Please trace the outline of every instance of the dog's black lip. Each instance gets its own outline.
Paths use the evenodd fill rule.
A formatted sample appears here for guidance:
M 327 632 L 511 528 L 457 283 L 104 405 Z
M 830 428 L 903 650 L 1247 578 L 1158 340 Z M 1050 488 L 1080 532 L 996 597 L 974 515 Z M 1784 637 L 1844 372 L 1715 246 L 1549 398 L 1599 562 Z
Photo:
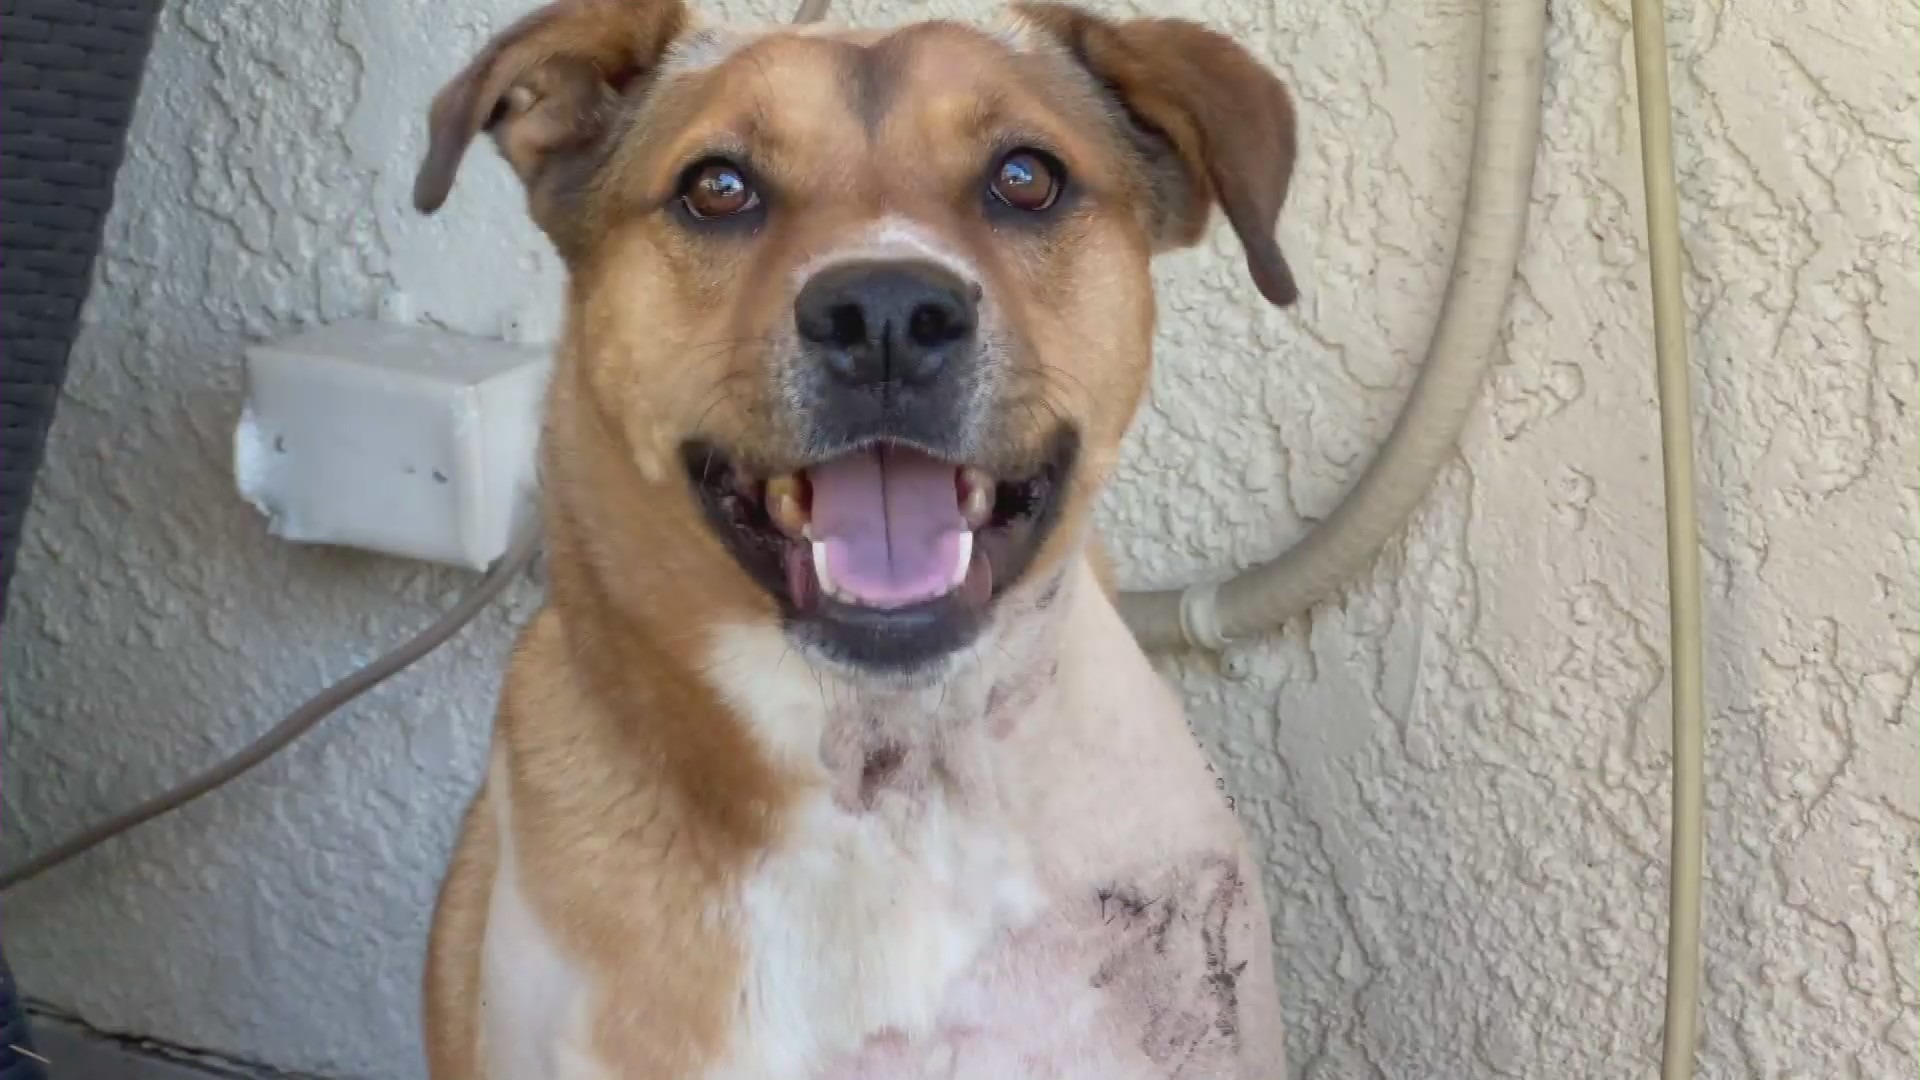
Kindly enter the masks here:
M 913 451 L 944 462 L 950 462 L 957 467 L 966 466 L 968 462 L 955 459 L 951 448 L 942 448 L 916 439 L 890 436 L 870 435 L 810 447 L 806 454 L 777 467 L 760 467 L 751 462 L 742 463 L 710 444 L 701 444 L 707 453 L 717 455 L 719 460 L 731 467 L 746 466 L 749 473 L 762 478 L 783 473 L 794 473 L 816 468 L 838 459 L 880 448 L 898 448 Z M 1035 475 L 1046 468 L 1047 462 L 1042 462 L 1032 469 Z
M 764 504 L 735 488 L 737 462 L 724 449 L 707 440 L 690 440 L 682 444 L 682 455 L 694 499 L 701 505 L 713 533 L 745 573 L 777 603 L 784 623 L 809 634 L 830 653 L 859 666 L 887 670 L 909 670 L 966 646 L 983 626 L 986 612 L 967 607 L 955 593 L 899 609 L 877 610 L 848 605 L 820 596 L 805 612 L 798 608 L 787 579 L 785 556 L 793 541 L 780 534 L 766 518 Z M 991 558 L 993 600 L 1021 581 L 1057 522 L 1078 457 L 1080 442 L 1077 430 L 1064 424 L 1049 438 L 1045 455 L 1014 486 L 1034 491 L 1039 505 L 1007 522 L 980 529 L 978 543 Z M 759 470 L 749 463 L 743 468 L 757 481 L 773 473 L 796 471 L 877 445 L 903 445 L 945 460 L 946 456 L 909 440 L 868 438 L 837 445 L 825 453 L 807 455 L 811 464 Z

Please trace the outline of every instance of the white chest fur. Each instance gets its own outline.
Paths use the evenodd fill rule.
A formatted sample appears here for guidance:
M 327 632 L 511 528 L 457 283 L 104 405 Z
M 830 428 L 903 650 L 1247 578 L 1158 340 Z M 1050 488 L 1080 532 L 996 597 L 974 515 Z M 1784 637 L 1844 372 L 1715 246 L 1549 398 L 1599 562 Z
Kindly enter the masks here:
M 1021 849 L 1002 832 L 967 819 L 937 794 L 913 800 L 890 792 L 869 811 L 849 813 L 824 795 L 805 810 L 790 843 L 766 859 L 745 883 L 738 900 L 747 960 L 734 1057 L 715 1076 L 726 1079 L 807 1077 L 819 1062 L 856 1050 L 866 1038 L 889 1033 L 916 1038 L 932 1030 L 954 982 L 1003 931 L 1031 919 L 1039 902 Z
M 528 903 L 519 886 L 512 841 L 506 783 L 496 783 L 492 797 L 502 846 L 488 912 L 486 936 L 482 952 L 481 1033 L 480 1060 L 486 1063 L 487 1077 L 548 1077 L 554 1080 L 612 1080 L 613 1075 L 592 1056 L 589 1046 L 590 1000 L 588 979 L 564 955 Z
M 871 1037 L 923 1037 L 937 1024 L 955 983 L 997 940 L 1035 918 L 1042 903 L 1025 843 L 1008 817 L 984 759 L 992 750 L 982 717 L 992 672 L 956 679 L 879 704 L 855 687 L 828 685 L 793 659 L 776 632 L 744 629 L 726 638 L 716 660 L 726 694 L 792 768 L 819 772 L 821 785 L 787 821 L 777 846 L 747 875 L 727 914 L 741 930 L 747 967 L 736 1029 L 735 1052 L 714 1080 L 776 1080 L 809 1076 L 818 1064 L 856 1050 Z M 860 759 L 879 753 L 887 779 L 869 784 Z M 727 672 L 757 672 L 756 678 L 725 679 Z
M 729 1056 L 705 1074 L 712 1080 L 801 1080 L 823 1061 L 844 1058 L 877 1033 L 919 1038 L 933 1029 L 955 983 L 1004 932 L 1031 922 L 1041 905 L 1023 847 L 1002 828 L 955 807 L 943 794 L 888 791 L 857 812 L 844 809 L 823 791 L 795 815 L 778 849 L 768 852 L 731 897 L 717 897 L 715 914 L 740 934 L 746 960 Z M 542 1077 L 551 1080 L 613 1080 L 618 1074 L 594 1057 L 589 1044 L 594 996 L 591 981 L 562 951 L 528 904 L 517 882 L 503 784 L 494 805 L 504 839 L 489 910 L 483 964 L 481 1056 L 489 1077 Z

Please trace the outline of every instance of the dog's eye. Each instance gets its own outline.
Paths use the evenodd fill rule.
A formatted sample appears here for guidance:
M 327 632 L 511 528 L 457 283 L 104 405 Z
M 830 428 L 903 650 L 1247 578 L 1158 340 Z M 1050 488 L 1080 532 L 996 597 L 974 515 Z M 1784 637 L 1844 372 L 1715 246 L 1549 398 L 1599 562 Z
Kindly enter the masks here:
M 1036 150 L 1016 150 L 1002 159 L 989 186 L 992 196 L 1005 205 L 1023 211 L 1041 211 L 1053 206 L 1063 186 L 1063 171 L 1056 161 Z
M 690 170 L 682 187 L 681 200 L 688 213 L 698 219 L 712 219 L 728 217 L 747 211 L 758 205 L 759 197 L 740 168 L 723 161 L 709 161 Z

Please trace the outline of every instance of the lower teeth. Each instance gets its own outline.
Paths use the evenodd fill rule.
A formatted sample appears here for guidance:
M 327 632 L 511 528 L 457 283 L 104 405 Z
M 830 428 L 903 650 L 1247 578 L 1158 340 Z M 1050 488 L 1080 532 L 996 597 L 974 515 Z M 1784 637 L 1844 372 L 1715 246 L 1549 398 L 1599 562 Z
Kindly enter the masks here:
M 971 563 L 973 544 L 973 532 L 960 533 L 954 569 L 947 586 L 948 592 L 958 589 L 966 580 Z
M 827 542 L 813 539 L 810 543 L 810 558 L 822 594 L 843 603 L 865 606 L 861 598 L 842 588 L 833 575 L 829 564 Z M 959 537 L 954 563 L 947 580 L 939 591 L 909 599 L 905 603 L 917 603 L 935 599 L 958 590 L 966 581 L 970 571 L 973 553 L 974 537 L 973 532 L 962 532 Z

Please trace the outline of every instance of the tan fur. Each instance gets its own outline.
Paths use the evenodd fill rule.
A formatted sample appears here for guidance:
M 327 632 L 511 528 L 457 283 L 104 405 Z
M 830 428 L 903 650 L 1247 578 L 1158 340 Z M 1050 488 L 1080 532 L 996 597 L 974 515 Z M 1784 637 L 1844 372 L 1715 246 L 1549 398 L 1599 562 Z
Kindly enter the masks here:
M 479 1075 L 475 1057 L 478 1046 L 478 1019 L 473 1003 L 480 999 L 481 955 L 475 944 L 483 937 L 485 914 L 499 851 L 496 830 L 484 786 L 464 816 L 460 837 L 440 889 L 430 938 L 423 1008 L 424 1027 L 432 1034 L 426 1043 L 431 1076 L 465 1077 Z
M 1240 1078 L 1278 1076 L 1278 1029 L 1257 872 L 1168 694 L 1113 616 L 1108 562 L 1087 546 L 1088 516 L 1146 388 L 1153 326 L 1150 255 L 1195 240 L 1215 198 L 1242 233 L 1257 282 L 1276 303 L 1291 299 L 1292 279 L 1270 236 L 1292 164 L 1292 110 L 1280 85 L 1232 43 L 1183 23 L 1110 23 L 1051 5 L 1023 9 L 1039 48 L 945 22 L 881 32 L 768 29 L 666 55 L 694 23 L 676 0 L 560 0 L 496 38 L 436 99 L 415 201 L 425 210 L 444 202 L 468 142 L 487 130 L 528 188 L 530 211 L 569 265 L 566 319 L 542 447 L 551 596 L 515 652 L 503 693 L 490 776 L 467 817 L 436 910 L 426 989 L 426 1037 L 433 1080 L 479 1080 L 493 1061 L 532 1052 L 563 1080 L 763 1077 L 778 1039 L 892 1078 L 889 1053 L 951 1023 L 952 1002 L 905 957 L 916 934 L 948 951 L 956 987 L 993 962 L 1052 987 L 1015 945 L 1029 939 L 1084 950 L 1096 895 L 1115 874 L 1180 875 L 1194 857 L 1252 892 L 1236 911 L 1233 948 L 1243 953 Z M 879 690 L 781 652 L 775 603 L 738 569 L 696 506 L 678 454 L 696 435 L 769 472 L 794 465 L 805 450 L 780 395 L 795 288 L 821 261 L 888 244 L 923 247 L 967 270 L 982 286 L 982 330 L 1006 364 L 981 453 L 996 470 L 1036 464 L 1056 424 L 1072 423 L 1084 447 L 1061 523 L 997 615 L 991 640 L 954 659 L 939 690 Z M 1004 131 L 1054 145 L 1085 198 L 1046 232 L 994 225 L 968 199 Z M 780 201 L 751 239 L 694 234 L 666 214 L 682 171 L 706 154 L 747 154 Z M 753 987 L 800 985 L 820 974 L 781 965 L 767 910 L 831 948 L 878 950 L 851 970 L 907 981 L 887 996 L 831 979 L 811 1002 L 752 1002 Z M 891 865 L 943 915 L 901 912 L 899 947 L 831 914 L 835 903 L 876 903 L 874 925 L 887 924 Z M 1002 883 L 992 902 L 954 893 L 956 866 Z M 501 1046 L 503 1034 L 531 1021 L 509 1008 L 538 1010 L 543 1047 Z M 1149 996 L 1168 974 L 1151 964 L 1110 977 Z M 515 955 L 539 960 L 526 1001 L 502 964 Z M 815 871 L 827 857 L 849 859 L 844 897 Z M 1110 89 L 1158 132 L 1131 133 Z M 794 1007 L 819 1009 L 802 1031 L 781 1018 Z

